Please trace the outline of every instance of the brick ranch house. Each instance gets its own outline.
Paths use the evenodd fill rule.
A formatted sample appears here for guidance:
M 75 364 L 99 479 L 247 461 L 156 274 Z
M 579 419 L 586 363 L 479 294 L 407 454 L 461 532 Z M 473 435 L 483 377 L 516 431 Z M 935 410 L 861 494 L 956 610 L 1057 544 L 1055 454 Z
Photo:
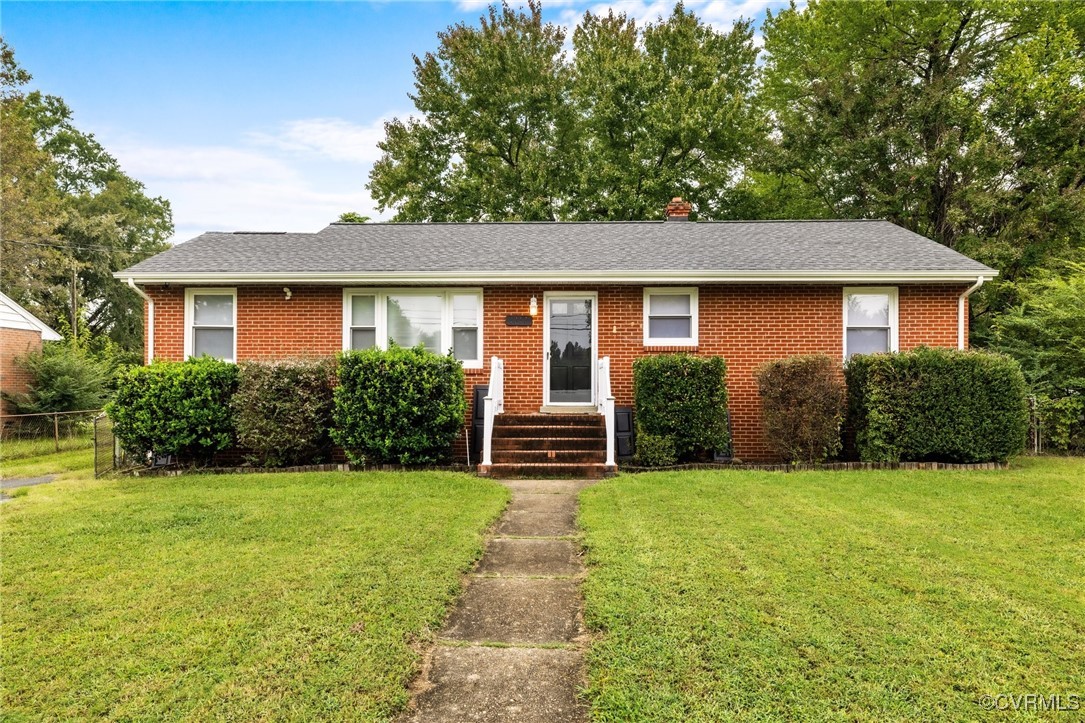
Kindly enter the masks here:
M 60 341 L 62 336 L 5 294 L 0 293 L 0 394 L 18 395 L 26 393 L 31 380 L 27 372 L 18 365 L 18 359 L 31 353 L 42 351 L 43 341 Z M 13 412 L 10 402 L 0 397 L 0 412 L 5 413 Z
M 722 356 L 727 360 L 734 456 L 749 461 L 773 459 L 762 435 L 754 370 L 761 362 L 797 354 L 824 353 L 842 361 L 853 353 L 910 349 L 921 345 L 964 348 L 967 343 L 967 296 L 998 272 L 933 241 L 885 221 L 687 222 L 690 205 L 677 199 L 668 205 L 665 222 L 334 224 L 316 233 L 206 233 L 117 274 L 145 298 L 147 359 L 179 360 L 204 353 L 234 361 L 332 354 L 345 349 L 422 343 L 434 351 L 452 351 L 464 364 L 469 402 L 477 385 L 489 385 L 494 407 L 493 456 L 494 472 L 514 463 L 537 465 L 536 473 L 573 474 L 561 461 L 602 465 L 603 449 L 576 439 L 597 433 L 569 428 L 584 424 L 605 438 L 606 385 L 617 407 L 632 406 L 632 363 L 639 356 L 672 352 Z M 609 360 L 609 379 L 601 373 L 603 359 Z

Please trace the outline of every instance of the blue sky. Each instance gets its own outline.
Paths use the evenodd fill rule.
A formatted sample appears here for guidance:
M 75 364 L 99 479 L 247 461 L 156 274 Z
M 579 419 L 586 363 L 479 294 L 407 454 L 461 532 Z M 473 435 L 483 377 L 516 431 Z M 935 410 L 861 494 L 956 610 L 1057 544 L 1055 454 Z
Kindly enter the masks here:
M 95 134 L 126 171 L 172 202 L 178 242 L 208 230 L 270 230 L 315 231 L 348 209 L 380 218 L 365 188 L 385 119 L 411 113 L 412 55 L 436 49 L 438 32 L 459 21 L 475 22 L 485 10 L 484 2 L 143 2 L 24 2 L 5 0 L 0 8 L 0 28 L 22 66 L 34 75 L 33 87 L 63 97 L 74 111 L 77 127 Z M 673 3 L 638 0 L 606 3 L 565 0 L 543 4 L 545 18 L 571 27 L 586 10 L 620 9 L 643 23 L 670 12 Z M 685 4 L 706 20 L 726 29 L 739 16 L 761 22 L 765 9 L 785 6 L 776 0 L 694 0 Z

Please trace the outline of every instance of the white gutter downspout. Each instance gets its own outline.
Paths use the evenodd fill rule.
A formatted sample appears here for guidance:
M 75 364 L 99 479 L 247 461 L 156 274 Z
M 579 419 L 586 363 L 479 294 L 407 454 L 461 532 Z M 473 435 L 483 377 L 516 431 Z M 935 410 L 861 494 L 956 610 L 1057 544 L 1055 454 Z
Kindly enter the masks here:
M 985 277 L 981 274 L 975 283 L 963 292 L 958 299 L 958 349 L 963 351 L 966 347 L 965 328 L 965 310 L 966 300 L 985 283 Z
M 135 284 L 133 278 L 128 278 L 127 283 L 147 304 L 148 312 L 148 321 L 146 333 L 147 337 L 147 351 L 145 363 L 149 364 L 154 358 L 154 338 L 155 316 L 155 307 L 153 298 L 146 293 Z

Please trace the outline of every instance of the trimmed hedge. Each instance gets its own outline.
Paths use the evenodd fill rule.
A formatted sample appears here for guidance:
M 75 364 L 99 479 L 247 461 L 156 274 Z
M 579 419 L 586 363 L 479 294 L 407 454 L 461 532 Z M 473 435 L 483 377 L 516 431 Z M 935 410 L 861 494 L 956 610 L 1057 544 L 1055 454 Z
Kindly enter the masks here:
M 821 462 L 838 454 L 841 448 L 841 430 L 846 408 L 846 389 L 837 362 L 825 355 L 803 355 L 774 361 L 761 365 L 755 372 L 761 401 L 763 426 L 767 443 L 788 462 Z
M 677 461 L 673 437 L 655 435 L 644 433 L 638 437 L 633 461 L 637 466 L 646 467 L 661 467 L 674 465 Z
M 311 464 L 328 458 L 331 444 L 330 431 L 334 409 L 333 388 L 335 377 L 334 359 L 300 359 L 269 362 L 244 362 L 239 365 L 238 387 L 231 404 L 239 444 L 252 452 L 248 456 L 249 461 L 260 466 L 289 466 Z
M 1018 363 L 1007 356 L 983 352 L 922 348 L 905 353 L 852 356 L 845 368 L 849 399 L 848 420 L 857 454 L 862 461 L 883 462 L 912 461 L 981 462 L 1004 461 L 1024 450 L 1028 425 L 1027 389 Z
M 444 461 L 450 457 L 453 443 L 464 430 L 466 408 L 464 371 L 459 361 L 427 351 L 423 347 L 403 348 L 393 346 L 387 350 L 375 349 L 340 353 L 338 364 L 338 385 L 334 393 L 334 419 L 333 440 L 343 448 L 351 462 L 358 463 L 432 464 Z
M 206 357 L 180 362 L 155 362 L 145 367 L 134 367 L 120 376 L 114 399 L 105 408 L 114 425 L 114 433 L 127 452 L 143 457 L 150 453 L 175 455 L 179 461 L 209 463 L 214 453 L 235 446 L 235 433 L 229 401 L 237 387 L 238 369 L 236 365 Z
M 728 448 L 730 443 L 727 421 L 726 363 L 722 357 L 703 357 L 686 354 L 670 354 L 641 357 L 633 362 L 634 399 L 638 447 L 646 435 L 671 438 L 678 461 L 694 459 Z

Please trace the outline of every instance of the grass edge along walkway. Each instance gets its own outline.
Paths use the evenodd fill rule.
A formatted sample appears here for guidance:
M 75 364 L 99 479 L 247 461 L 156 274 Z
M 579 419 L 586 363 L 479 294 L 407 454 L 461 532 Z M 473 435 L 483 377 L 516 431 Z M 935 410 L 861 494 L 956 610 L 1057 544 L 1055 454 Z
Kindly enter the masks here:
M 588 656 L 588 694 L 594 720 L 969 720 L 989 715 L 981 706 L 985 695 L 1037 694 L 1071 696 L 1085 691 L 1085 459 L 1024 458 L 1009 470 L 957 472 L 693 472 L 622 476 L 582 492 L 580 517 L 587 552 L 586 621 L 594 637 Z
M 4 561 L 2 573 L 3 625 L 1 706 L 7 720 L 105 718 L 344 720 L 388 720 L 407 705 L 407 684 L 419 668 L 420 651 L 458 593 L 462 574 L 481 554 L 483 533 L 507 502 L 508 492 L 497 484 L 464 474 L 312 474 L 197 476 L 148 479 L 87 480 L 81 475 L 62 477 L 2 506 Z

